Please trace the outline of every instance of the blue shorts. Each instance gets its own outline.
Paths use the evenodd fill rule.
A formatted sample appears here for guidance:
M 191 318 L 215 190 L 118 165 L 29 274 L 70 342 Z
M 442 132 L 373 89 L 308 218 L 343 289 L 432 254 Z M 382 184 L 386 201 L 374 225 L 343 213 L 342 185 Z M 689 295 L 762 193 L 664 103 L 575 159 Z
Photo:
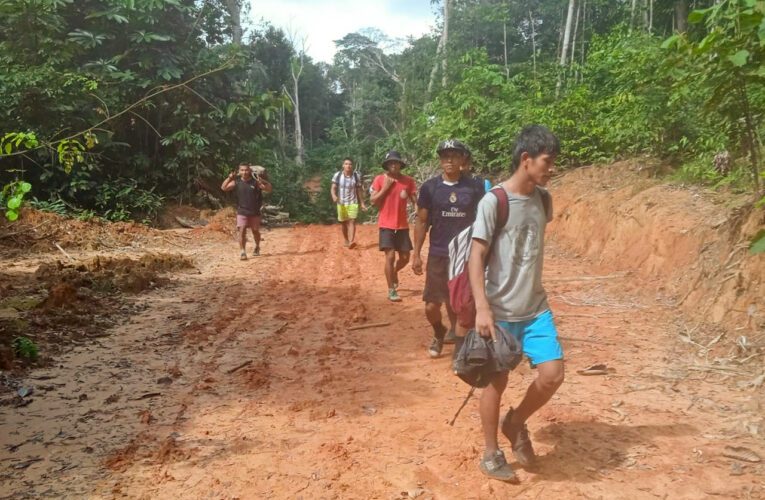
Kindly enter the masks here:
M 550 361 L 563 359 L 563 353 L 562 348 L 558 340 L 558 336 L 551 311 L 547 310 L 532 320 L 514 322 L 498 321 L 499 325 L 514 335 L 521 344 L 523 352 L 530 362 L 534 366 Z

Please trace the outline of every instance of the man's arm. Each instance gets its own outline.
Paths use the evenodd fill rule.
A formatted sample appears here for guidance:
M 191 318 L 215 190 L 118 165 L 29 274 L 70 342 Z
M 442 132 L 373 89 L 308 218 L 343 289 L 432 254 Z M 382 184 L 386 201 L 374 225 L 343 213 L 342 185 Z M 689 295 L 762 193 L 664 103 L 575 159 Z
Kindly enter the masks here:
M 258 185 L 262 191 L 262 192 L 267 194 L 272 192 L 273 190 L 272 184 L 268 181 L 263 179 L 258 178 Z
M 489 245 L 485 240 L 473 238 L 471 246 L 471 251 L 468 262 L 468 271 L 470 284 L 476 307 L 476 315 L 475 328 L 482 336 L 487 337 L 491 336 L 492 339 L 496 340 L 493 314 L 486 294 L 485 285 L 485 263 L 487 255 L 489 251 Z
M 225 192 L 231 191 L 234 189 L 236 182 L 236 178 L 234 173 L 231 173 L 223 182 L 221 186 L 221 190 Z
M 332 181 L 331 186 L 331 196 L 334 203 L 337 204 L 339 200 L 337 190 L 338 188 L 336 183 Z
M 356 190 L 357 198 L 363 211 L 367 209 L 363 196 L 363 190 L 361 185 L 357 183 Z
M 417 275 L 421 275 L 423 271 L 422 270 L 421 249 L 422 250 L 429 225 L 429 213 L 428 209 L 422 207 L 418 207 L 417 216 L 414 233 L 414 253 L 412 263 L 413 272 Z
M 372 189 L 370 200 L 371 203 L 376 204 L 386 196 L 388 192 L 394 184 L 394 179 L 385 174 L 383 185 L 379 191 Z

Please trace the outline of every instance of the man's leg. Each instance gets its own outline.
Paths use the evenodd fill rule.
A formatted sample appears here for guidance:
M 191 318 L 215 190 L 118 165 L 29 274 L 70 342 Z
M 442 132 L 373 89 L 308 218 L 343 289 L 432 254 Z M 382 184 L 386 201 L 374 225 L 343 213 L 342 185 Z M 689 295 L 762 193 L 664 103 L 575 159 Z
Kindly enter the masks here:
M 384 249 L 385 259 L 385 275 L 387 283 L 388 289 L 390 290 L 394 288 L 395 276 L 396 259 L 395 258 L 395 250 L 391 248 Z
M 398 251 L 398 258 L 395 263 L 394 278 L 394 283 L 397 284 L 399 283 L 398 274 L 409 262 L 410 258 L 410 251 Z
M 355 234 L 356 230 L 355 225 L 355 220 L 350 218 L 347 222 L 347 234 L 346 238 L 349 243 L 349 246 L 353 246 L 355 238 Z
M 431 358 L 437 358 L 441 355 L 444 343 L 444 339 L 448 329 L 443 325 L 441 311 L 441 303 L 428 301 L 426 304 L 425 310 L 427 319 L 433 329 L 433 338 L 428 349 L 428 353 Z M 426 282 L 426 292 L 429 285 Z
M 458 331 L 458 325 L 457 318 L 456 314 L 451 307 L 450 303 L 447 301 L 445 304 L 448 318 L 450 325 L 450 329 L 456 332 Z
M 436 338 L 442 339 L 446 331 L 446 327 L 443 325 L 441 309 L 441 303 L 435 302 L 426 302 L 425 310 L 426 314 L 426 318 L 434 330 Z
M 260 249 L 261 235 L 260 230 L 253 227 L 251 229 L 253 236 L 255 244 L 255 254 L 259 254 Z
M 523 400 L 512 412 L 511 424 L 524 424 L 528 418 L 546 404 L 555 393 L 564 381 L 564 364 L 562 359 L 542 363 L 537 366 L 537 377 L 529 387 Z
M 529 387 L 523 399 L 517 408 L 509 410 L 502 424 L 502 432 L 511 442 L 514 455 L 520 464 L 525 467 L 533 466 L 536 458 L 525 421 L 550 400 L 564 380 L 563 352 L 559 342 L 551 311 L 546 311 L 530 322 L 514 325 L 522 330 L 521 336 L 524 354 L 538 369 L 537 377 Z
M 247 238 L 247 228 L 245 224 L 237 228 L 239 244 L 240 248 L 241 255 L 246 257 L 246 252 L 245 250 Z
M 485 443 L 484 458 L 490 458 L 494 456 L 499 448 L 497 438 L 499 419 L 499 411 L 502 395 L 507 385 L 508 379 L 508 372 L 503 372 L 495 375 L 491 382 L 482 392 L 480 401 L 479 410 Z
M 349 245 L 349 233 L 348 222 L 350 221 L 344 220 L 346 221 L 341 221 L 341 226 L 342 232 L 344 239 L 344 245 L 347 246 Z

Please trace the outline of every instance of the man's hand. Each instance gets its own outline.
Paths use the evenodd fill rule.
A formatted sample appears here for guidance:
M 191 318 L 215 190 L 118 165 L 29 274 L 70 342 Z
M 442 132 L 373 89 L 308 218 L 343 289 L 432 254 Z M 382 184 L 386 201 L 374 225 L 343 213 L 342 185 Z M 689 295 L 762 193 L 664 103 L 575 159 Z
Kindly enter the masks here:
M 422 260 L 419 254 L 414 254 L 412 261 L 412 269 L 415 275 L 422 275 L 423 273 L 423 265 Z
M 339 200 L 338 196 L 333 193 L 332 196 L 333 203 L 338 204 Z
M 475 326 L 476 331 L 483 337 L 487 338 L 490 337 L 496 342 L 496 333 L 494 323 L 494 317 L 491 308 L 479 308 L 476 315 Z
M 395 179 L 394 179 L 387 174 L 385 174 L 385 180 L 382 189 L 384 191 L 388 190 L 395 182 Z
M 366 211 L 370 208 L 363 202 L 362 201 L 361 206 L 362 211 Z
M 231 172 L 228 177 L 229 180 L 234 180 L 236 178 L 237 174 L 236 172 Z

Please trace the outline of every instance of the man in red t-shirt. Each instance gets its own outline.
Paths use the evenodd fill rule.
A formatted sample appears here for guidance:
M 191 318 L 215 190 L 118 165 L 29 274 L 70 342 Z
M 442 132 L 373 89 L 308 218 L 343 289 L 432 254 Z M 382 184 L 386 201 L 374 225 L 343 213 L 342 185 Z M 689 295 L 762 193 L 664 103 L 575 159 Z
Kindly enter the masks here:
M 399 282 L 397 273 L 408 264 L 413 246 L 410 238 L 407 211 L 408 203 L 416 204 L 416 185 L 413 178 L 401 174 L 401 169 L 407 166 L 398 152 L 391 150 L 386 155 L 383 161 L 383 167 L 387 172 L 376 177 L 371 186 L 371 202 L 379 207 L 379 249 L 385 253 L 385 272 L 388 288 L 388 297 L 390 301 L 397 302 L 401 300 L 397 292 Z M 395 258 L 398 251 L 398 259 Z

